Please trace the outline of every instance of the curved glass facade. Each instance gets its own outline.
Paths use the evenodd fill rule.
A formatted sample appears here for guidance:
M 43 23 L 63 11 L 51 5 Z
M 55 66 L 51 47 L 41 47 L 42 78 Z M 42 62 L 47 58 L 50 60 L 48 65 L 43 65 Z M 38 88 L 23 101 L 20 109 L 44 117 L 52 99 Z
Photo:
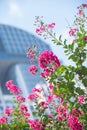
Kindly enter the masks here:
M 19 29 L 15 27 L 4 25 L 0 25 L 0 43 L 2 47 L 1 47 L 6 53 L 14 55 L 14 54 L 19 55 L 25 55 L 26 53 L 26 49 L 27 51 L 28 46 L 35 45 L 37 45 L 40 50 L 43 50 L 49 48 L 49 46 L 41 40 L 32 34 L 22 30 L 23 29 Z
M 26 56 L 27 49 L 28 47 L 33 45 L 37 45 L 40 51 L 40 52 L 44 50 L 50 50 L 50 49 L 49 45 L 42 40 L 37 37 L 36 36 L 21 29 L 19 29 L 15 27 L 7 25 L 0 24 L 0 96 L 1 94 L 0 103 L 0 110 L 3 110 L 3 108 L 12 104 L 11 96 L 7 90 L 5 86 L 5 83 L 6 81 L 11 79 L 14 80 L 15 84 L 16 84 L 21 88 L 23 89 L 24 95 L 27 95 L 30 91 L 31 93 L 32 88 L 36 86 L 34 85 L 41 83 L 43 81 L 42 78 L 37 75 L 35 76 L 33 76 L 28 72 L 29 60 Z

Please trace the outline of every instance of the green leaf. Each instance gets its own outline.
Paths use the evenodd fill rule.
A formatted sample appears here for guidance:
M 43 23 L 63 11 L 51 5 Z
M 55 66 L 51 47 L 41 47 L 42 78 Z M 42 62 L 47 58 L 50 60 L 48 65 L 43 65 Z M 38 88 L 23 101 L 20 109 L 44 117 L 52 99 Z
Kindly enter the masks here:
M 82 81 L 86 88 L 87 86 L 87 78 L 83 79 L 82 80 Z
M 64 71 L 65 73 L 66 67 L 63 65 L 62 65 L 55 70 L 56 75 L 57 73 L 58 75 L 63 73 Z
M 68 59 L 71 59 L 75 62 L 77 62 L 77 56 L 76 56 L 73 54 L 69 56 Z
M 84 95 L 84 90 L 79 87 L 76 87 L 75 90 L 79 95 Z
M 59 41 L 61 41 L 62 43 L 61 37 L 62 39 L 62 35 L 59 36 Z

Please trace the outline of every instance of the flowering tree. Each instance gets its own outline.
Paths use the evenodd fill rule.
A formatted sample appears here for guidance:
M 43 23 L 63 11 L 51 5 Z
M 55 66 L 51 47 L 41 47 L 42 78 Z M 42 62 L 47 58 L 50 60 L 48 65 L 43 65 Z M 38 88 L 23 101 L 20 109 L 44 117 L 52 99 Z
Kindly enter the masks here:
M 42 36 L 46 39 L 50 37 L 55 44 L 64 48 L 64 51 L 70 61 L 71 59 L 73 63 L 74 61 L 74 67 L 73 65 L 65 66 L 61 64 L 57 56 L 50 50 L 46 50 L 42 53 L 38 54 L 36 47 L 34 46 L 28 49 L 27 55 L 31 60 L 30 59 L 31 66 L 29 66 L 29 71 L 34 75 L 38 72 L 47 82 L 48 84 L 47 89 L 48 87 L 48 92 L 44 98 L 43 91 L 41 88 L 34 87 L 31 94 L 29 94 L 28 99 L 29 100 L 34 103 L 34 110 L 32 113 L 36 119 L 32 119 L 27 107 L 24 103 L 27 100 L 23 97 L 22 92 L 21 88 L 20 90 L 16 85 L 15 86 L 12 80 L 6 82 L 6 86 L 9 91 L 13 94 L 15 98 L 14 100 L 16 104 L 16 108 L 6 108 L 4 113 L 0 119 L 0 128 L 4 129 L 5 128 L 11 129 L 26 130 L 80 130 L 87 130 L 87 66 L 85 65 L 87 61 L 87 34 L 86 27 L 87 17 L 85 14 L 85 9 L 87 8 L 87 4 L 82 4 L 82 5 L 78 7 L 78 12 L 76 16 L 75 15 L 76 18 L 74 22 L 74 27 L 69 27 L 69 34 L 73 41 L 69 44 L 67 40 L 62 40 L 62 35 L 60 35 L 58 39 L 53 31 L 53 29 L 55 25 L 55 23 L 45 24 L 40 17 L 36 17 L 36 20 L 35 25 L 37 26 L 36 31 L 37 34 Z M 9 121 L 10 117 L 14 121 Z M 33 64 L 38 63 L 38 65 Z M 8 122 L 12 122 L 11 124 Z

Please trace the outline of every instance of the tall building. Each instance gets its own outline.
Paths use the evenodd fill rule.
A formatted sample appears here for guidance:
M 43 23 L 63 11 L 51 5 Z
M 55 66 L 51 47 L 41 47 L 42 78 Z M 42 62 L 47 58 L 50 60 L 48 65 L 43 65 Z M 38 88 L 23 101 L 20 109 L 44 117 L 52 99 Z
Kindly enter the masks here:
M 33 87 L 35 87 L 36 84 L 41 84 L 41 83 L 43 79 L 37 75 L 33 76 L 28 72 L 29 60 L 28 56 L 27 58 L 26 55 L 27 49 L 28 47 L 33 45 L 37 45 L 39 49 L 41 52 L 45 50 L 50 50 L 50 48 L 48 44 L 47 44 L 43 41 L 32 34 L 25 31 L 21 29 L 19 29 L 15 27 L 10 26 L 1 24 L 0 27 L 0 112 L 2 112 L 5 107 L 13 107 L 14 104 L 12 102 L 12 97 L 8 90 L 7 90 L 5 86 L 5 82 L 11 79 L 23 90 L 24 96 L 28 95 L 31 91 Z

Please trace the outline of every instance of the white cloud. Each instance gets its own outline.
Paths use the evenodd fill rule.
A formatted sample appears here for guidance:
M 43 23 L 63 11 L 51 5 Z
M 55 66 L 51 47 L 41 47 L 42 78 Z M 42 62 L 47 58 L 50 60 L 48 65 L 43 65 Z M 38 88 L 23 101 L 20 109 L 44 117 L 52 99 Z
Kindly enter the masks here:
M 12 3 L 14 2 L 10 3 L 9 4 L 9 14 L 15 16 L 22 16 L 22 14 L 20 6 L 16 3 Z

